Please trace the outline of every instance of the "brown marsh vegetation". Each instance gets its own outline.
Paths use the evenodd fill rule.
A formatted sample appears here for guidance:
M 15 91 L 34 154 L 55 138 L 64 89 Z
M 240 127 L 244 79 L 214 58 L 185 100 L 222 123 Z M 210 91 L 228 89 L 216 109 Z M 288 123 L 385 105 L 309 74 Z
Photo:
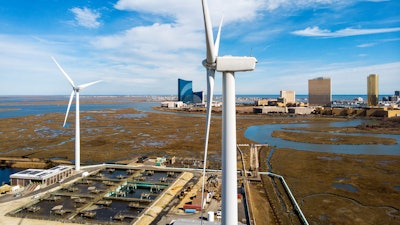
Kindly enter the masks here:
M 280 149 L 278 145 L 271 160 L 272 172 L 283 175 L 291 188 L 310 224 L 400 224 L 400 171 L 400 156 L 353 155 L 300 151 L 293 149 Z M 111 105 L 109 110 L 81 112 L 81 161 L 86 164 L 128 160 L 145 155 L 152 157 L 163 156 L 192 157 L 202 159 L 204 144 L 205 118 L 199 113 L 143 113 L 131 108 L 114 110 Z M 0 156 L 38 158 L 46 160 L 53 158 L 68 160 L 74 160 L 74 112 L 69 117 L 70 126 L 66 128 L 61 127 L 65 114 L 58 113 L 1 119 L 0 128 Z M 398 120 L 379 120 L 355 127 L 341 128 L 320 127 L 312 132 L 319 132 L 328 140 L 336 140 L 337 144 L 348 142 L 355 144 L 366 144 L 364 140 L 345 140 L 346 132 L 385 133 L 400 134 L 399 124 Z M 285 117 L 279 116 L 256 115 L 245 113 L 237 116 L 237 143 L 252 143 L 243 135 L 246 128 L 253 125 L 284 123 L 308 123 L 343 120 L 343 118 L 312 116 Z M 220 168 L 221 140 L 221 115 L 217 112 L 212 120 L 209 152 L 210 168 Z M 267 193 L 272 193 L 269 180 L 266 176 L 263 183 Z M 297 136 L 295 141 L 303 142 L 310 141 L 308 136 Z M 260 162 L 266 162 L 268 151 L 262 151 Z M 279 200 L 271 198 L 275 206 L 280 207 Z M 267 171 L 266 164 L 261 163 L 261 169 Z M 265 204 L 266 199 L 261 199 L 256 204 Z M 283 209 L 280 216 L 284 217 L 286 213 Z M 308 128 L 298 128 L 306 131 L 312 131 Z M 269 224 L 274 224 L 275 220 L 271 219 Z M 334 130 L 340 133 L 328 133 Z M 292 132 L 288 130 L 280 132 Z

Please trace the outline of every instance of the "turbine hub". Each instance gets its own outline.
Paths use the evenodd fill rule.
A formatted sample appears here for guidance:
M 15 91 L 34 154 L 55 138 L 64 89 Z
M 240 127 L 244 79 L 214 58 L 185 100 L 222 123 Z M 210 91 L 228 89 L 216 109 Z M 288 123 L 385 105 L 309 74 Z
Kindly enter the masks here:
M 203 66 L 208 69 L 214 69 L 215 70 L 217 65 L 216 62 L 211 63 L 211 64 L 207 62 L 207 60 L 206 59 L 202 61 Z

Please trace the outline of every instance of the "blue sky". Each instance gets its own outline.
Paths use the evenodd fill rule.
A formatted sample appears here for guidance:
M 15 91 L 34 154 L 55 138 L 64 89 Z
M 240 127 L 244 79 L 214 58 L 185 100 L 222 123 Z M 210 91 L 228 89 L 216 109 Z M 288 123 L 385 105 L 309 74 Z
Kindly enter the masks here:
M 192 80 L 194 91 L 206 90 L 206 72 L 201 63 L 205 56 L 205 39 L 200 0 L 110 0 L 106 1 L 60 0 L 0 0 L 0 95 L 70 95 L 71 88 L 50 57 L 54 56 L 77 85 L 101 79 L 105 81 L 84 89 L 81 94 L 96 95 L 144 95 L 177 94 L 177 78 Z M 219 55 L 254 56 L 258 61 L 255 71 L 236 74 L 236 94 L 279 94 L 279 90 L 294 90 L 298 94 L 308 94 L 307 80 L 322 76 L 332 78 L 332 94 L 365 94 L 367 76 L 372 73 L 378 73 L 380 94 L 391 94 L 400 88 L 400 13 L 400 1 L 393 0 L 220 0 L 209 0 L 209 6 L 215 33 L 220 20 L 224 17 Z M 215 88 L 217 94 L 221 93 L 221 74 L 217 74 Z

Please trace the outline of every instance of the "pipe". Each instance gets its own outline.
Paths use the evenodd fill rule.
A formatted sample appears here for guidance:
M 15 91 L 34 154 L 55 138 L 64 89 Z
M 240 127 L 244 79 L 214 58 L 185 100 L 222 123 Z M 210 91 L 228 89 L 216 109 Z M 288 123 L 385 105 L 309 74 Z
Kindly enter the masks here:
M 282 181 L 280 182 L 282 182 L 286 192 L 288 193 L 289 197 L 293 204 L 294 204 L 295 208 L 299 214 L 300 218 L 305 225 L 309 225 L 309 224 L 303 213 L 300 208 L 296 200 L 286 182 L 283 176 L 269 172 L 259 172 L 259 174 L 265 174 L 272 177 L 276 177 Z

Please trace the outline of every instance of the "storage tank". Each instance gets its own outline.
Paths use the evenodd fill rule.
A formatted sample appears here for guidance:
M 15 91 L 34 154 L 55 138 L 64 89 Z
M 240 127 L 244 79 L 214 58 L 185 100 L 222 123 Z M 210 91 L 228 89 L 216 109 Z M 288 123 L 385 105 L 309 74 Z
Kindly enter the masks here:
M 208 221 L 213 222 L 214 222 L 214 212 L 213 211 L 209 211 L 208 214 Z

